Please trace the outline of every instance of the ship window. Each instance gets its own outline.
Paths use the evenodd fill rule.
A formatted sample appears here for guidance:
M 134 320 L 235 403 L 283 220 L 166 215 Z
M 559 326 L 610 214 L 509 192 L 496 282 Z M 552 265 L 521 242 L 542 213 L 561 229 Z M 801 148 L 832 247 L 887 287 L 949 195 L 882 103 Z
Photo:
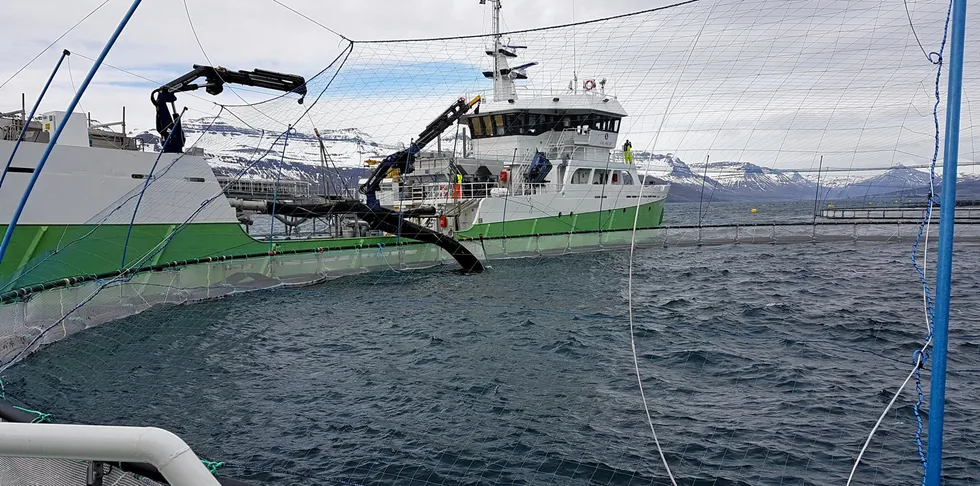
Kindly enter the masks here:
M 613 132 L 619 132 L 620 124 L 621 119 L 615 119 L 613 122 Z
M 525 134 L 527 129 L 527 112 L 523 112 L 517 114 L 509 115 L 510 120 L 508 124 L 508 134 L 521 135 Z
M 617 170 L 613 171 L 612 175 L 611 184 L 616 185 L 622 184 L 621 183 L 621 171 Z
M 608 175 L 609 170 L 600 169 L 595 170 L 592 182 L 594 184 L 604 185 L 607 183 Z
M 493 132 L 491 118 L 490 116 L 484 116 L 481 120 L 484 126 L 484 132 L 485 130 L 484 136 L 492 136 Z
M 585 168 L 578 168 L 573 174 L 571 180 L 571 184 L 587 184 L 589 180 L 591 169 Z
M 501 136 L 506 134 L 505 133 L 504 119 L 503 115 L 494 115 L 495 127 L 495 135 Z
M 626 185 L 633 185 L 633 180 L 632 175 L 628 172 L 623 172 L 623 184 Z
M 471 131 L 474 137 L 478 138 L 483 136 L 483 129 L 482 124 L 480 118 L 470 118 Z

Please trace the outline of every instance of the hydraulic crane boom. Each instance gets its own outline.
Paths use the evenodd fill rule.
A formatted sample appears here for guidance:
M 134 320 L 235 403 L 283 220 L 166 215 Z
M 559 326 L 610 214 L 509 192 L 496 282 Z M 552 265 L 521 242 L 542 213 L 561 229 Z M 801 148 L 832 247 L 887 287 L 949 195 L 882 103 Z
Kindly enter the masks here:
M 407 148 L 394 153 L 386 157 L 382 161 L 364 184 L 359 187 L 359 191 L 367 197 L 367 206 L 373 209 L 380 207 L 376 197 L 376 193 L 381 183 L 389 171 L 394 168 L 405 174 L 414 172 L 414 158 L 424 147 L 434 140 L 444 131 L 458 120 L 480 101 L 480 97 L 478 96 L 466 103 L 465 98 L 460 98 L 429 124 Z
M 305 79 L 301 76 L 256 69 L 252 71 L 230 71 L 222 67 L 194 65 L 192 71 L 176 79 L 153 91 L 150 98 L 157 111 L 156 120 L 156 128 L 163 141 L 169 139 L 163 148 L 163 152 L 174 153 L 182 152 L 184 143 L 184 135 L 179 123 L 176 109 L 173 105 L 176 100 L 175 93 L 196 90 L 203 86 L 208 94 L 215 95 L 221 94 L 225 83 L 230 83 L 296 93 L 300 95 L 299 103 L 302 103 L 307 91 Z M 202 85 L 192 82 L 203 76 L 206 82 Z

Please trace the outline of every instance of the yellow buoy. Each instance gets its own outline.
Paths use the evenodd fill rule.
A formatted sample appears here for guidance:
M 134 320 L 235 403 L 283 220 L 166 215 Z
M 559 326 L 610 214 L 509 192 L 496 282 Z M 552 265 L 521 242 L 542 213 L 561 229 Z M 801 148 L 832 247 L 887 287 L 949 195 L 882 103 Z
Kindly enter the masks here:
M 751 213 L 756 213 L 759 211 L 755 208 L 752 208 L 751 211 Z
M 829 209 L 833 209 L 834 207 L 835 206 L 831 203 L 832 204 L 828 204 L 827 207 Z

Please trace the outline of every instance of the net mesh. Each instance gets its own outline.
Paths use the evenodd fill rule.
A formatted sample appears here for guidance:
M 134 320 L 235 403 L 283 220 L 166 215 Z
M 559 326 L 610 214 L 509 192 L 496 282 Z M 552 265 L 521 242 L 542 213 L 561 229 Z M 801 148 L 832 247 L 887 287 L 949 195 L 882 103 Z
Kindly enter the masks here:
M 88 259 L 112 253 L 114 271 L 5 299 L 0 308 L 0 372 L 6 399 L 64 422 L 161 426 L 178 434 L 204 458 L 223 461 L 219 473 L 259 484 L 671 484 L 664 461 L 679 484 L 844 484 L 869 432 L 910 369 L 928 331 L 922 311 L 922 286 L 908 261 L 913 241 L 921 242 L 922 205 L 896 215 L 884 212 L 925 199 L 944 109 L 932 116 L 937 66 L 924 51 L 937 50 L 946 20 L 946 4 L 829 1 L 798 3 L 753 0 L 691 3 L 581 24 L 505 34 L 507 44 L 527 45 L 520 59 L 535 62 L 517 95 L 560 99 L 594 79 L 630 113 L 618 133 L 633 142 L 636 166 L 652 181 L 673 183 L 669 203 L 664 228 L 470 241 L 467 248 L 492 267 L 480 275 L 459 276 L 445 251 L 392 236 L 365 237 L 349 248 L 314 243 L 297 252 L 282 249 L 338 226 L 324 217 L 294 228 L 282 220 L 255 216 L 247 244 L 222 244 L 193 261 L 174 261 L 193 225 L 236 216 L 223 195 L 229 188 L 293 200 L 316 194 L 351 195 L 369 161 L 407 146 L 434 116 L 459 97 L 486 96 L 489 36 L 399 41 L 342 41 L 324 71 L 309 78 L 303 104 L 294 93 L 251 104 L 220 106 L 202 118 L 195 108 L 181 115 L 192 153 L 202 151 L 221 181 L 185 156 L 164 155 L 140 169 L 148 182 L 109 203 L 76 234 L 62 234 L 54 252 L 38 256 L 1 288 L 12 291 L 57 275 L 85 273 Z M 927 413 L 913 381 L 886 415 L 855 473 L 858 484 L 902 484 L 921 480 L 918 423 Z M 980 463 L 971 425 L 980 338 L 966 326 L 956 326 L 958 344 L 951 348 L 945 466 L 948 481 L 972 485 Z M 979 314 L 969 290 L 976 287 L 973 246 L 980 238 L 969 208 L 958 211 L 954 316 L 964 324 Z M 70 461 L 4 460 L 0 472 L 28 484 L 69 484 L 85 466 Z M 470 132 L 454 125 L 439 142 L 442 151 L 462 157 Z M 966 116 L 961 137 L 963 176 L 972 175 L 972 118 Z M 968 60 L 964 78 L 966 114 L 976 74 Z M 932 251 L 917 260 L 933 279 Z M 745 188 L 755 189 L 756 201 L 738 200 Z M 772 204 L 790 194 L 804 202 Z M 217 240 L 219 233 L 195 233 L 195 238 Z M 189 190 L 186 177 L 206 181 Z M 634 370 L 646 391 L 641 400 Z

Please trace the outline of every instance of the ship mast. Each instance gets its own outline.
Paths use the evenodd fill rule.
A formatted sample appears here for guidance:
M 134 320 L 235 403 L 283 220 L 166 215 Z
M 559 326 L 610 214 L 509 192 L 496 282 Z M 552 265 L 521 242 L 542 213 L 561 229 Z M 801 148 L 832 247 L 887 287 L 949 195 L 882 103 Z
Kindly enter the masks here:
M 516 98 L 516 90 L 513 76 L 506 57 L 516 57 L 509 46 L 503 45 L 500 22 L 501 0 L 489 0 L 493 8 L 492 19 L 492 31 L 493 43 L 492 50 L 487 50 L 487 54 L 493 57 L 492 71 L 484 74 L 493 80 L 494 101 Z M 487 0 L 481 0 L 480 4 L 485 4 Z
M 508 62 L 508 58 L 518 58 L 517 50 L 526 48 L 528 46 L 510 45 L 503 45 L 500 21 L 501 0 L 489 0 L 493 8 L 492 23 L 492 31 L 493 44 L 492 49 L 487 49 L 486 54 L 493 57 L 492 69 L 483 72 L 485 77 L 493 80 L 493 101 L 499 101 L 517 99 L 517 94 L 515 80 L 522 80 L 527 79 L 526 69 L 537 64 L 537 62 L 530 62 L 511 67 Z M 486 4 L 487 0 L 480 0 L 480 4 Z
M 500 0 L 491 0 L 493 8 L 492 19 L 492 27 L 494 43 L 493 52 L 493 69 L 494 73 L 493 82 L 495 94 L 495 99 L 498 95 L 498 86 L 502 80 L 500 72 L 500 60 L 502 46 L 500 28 L 500 15 L 501 5 Z

